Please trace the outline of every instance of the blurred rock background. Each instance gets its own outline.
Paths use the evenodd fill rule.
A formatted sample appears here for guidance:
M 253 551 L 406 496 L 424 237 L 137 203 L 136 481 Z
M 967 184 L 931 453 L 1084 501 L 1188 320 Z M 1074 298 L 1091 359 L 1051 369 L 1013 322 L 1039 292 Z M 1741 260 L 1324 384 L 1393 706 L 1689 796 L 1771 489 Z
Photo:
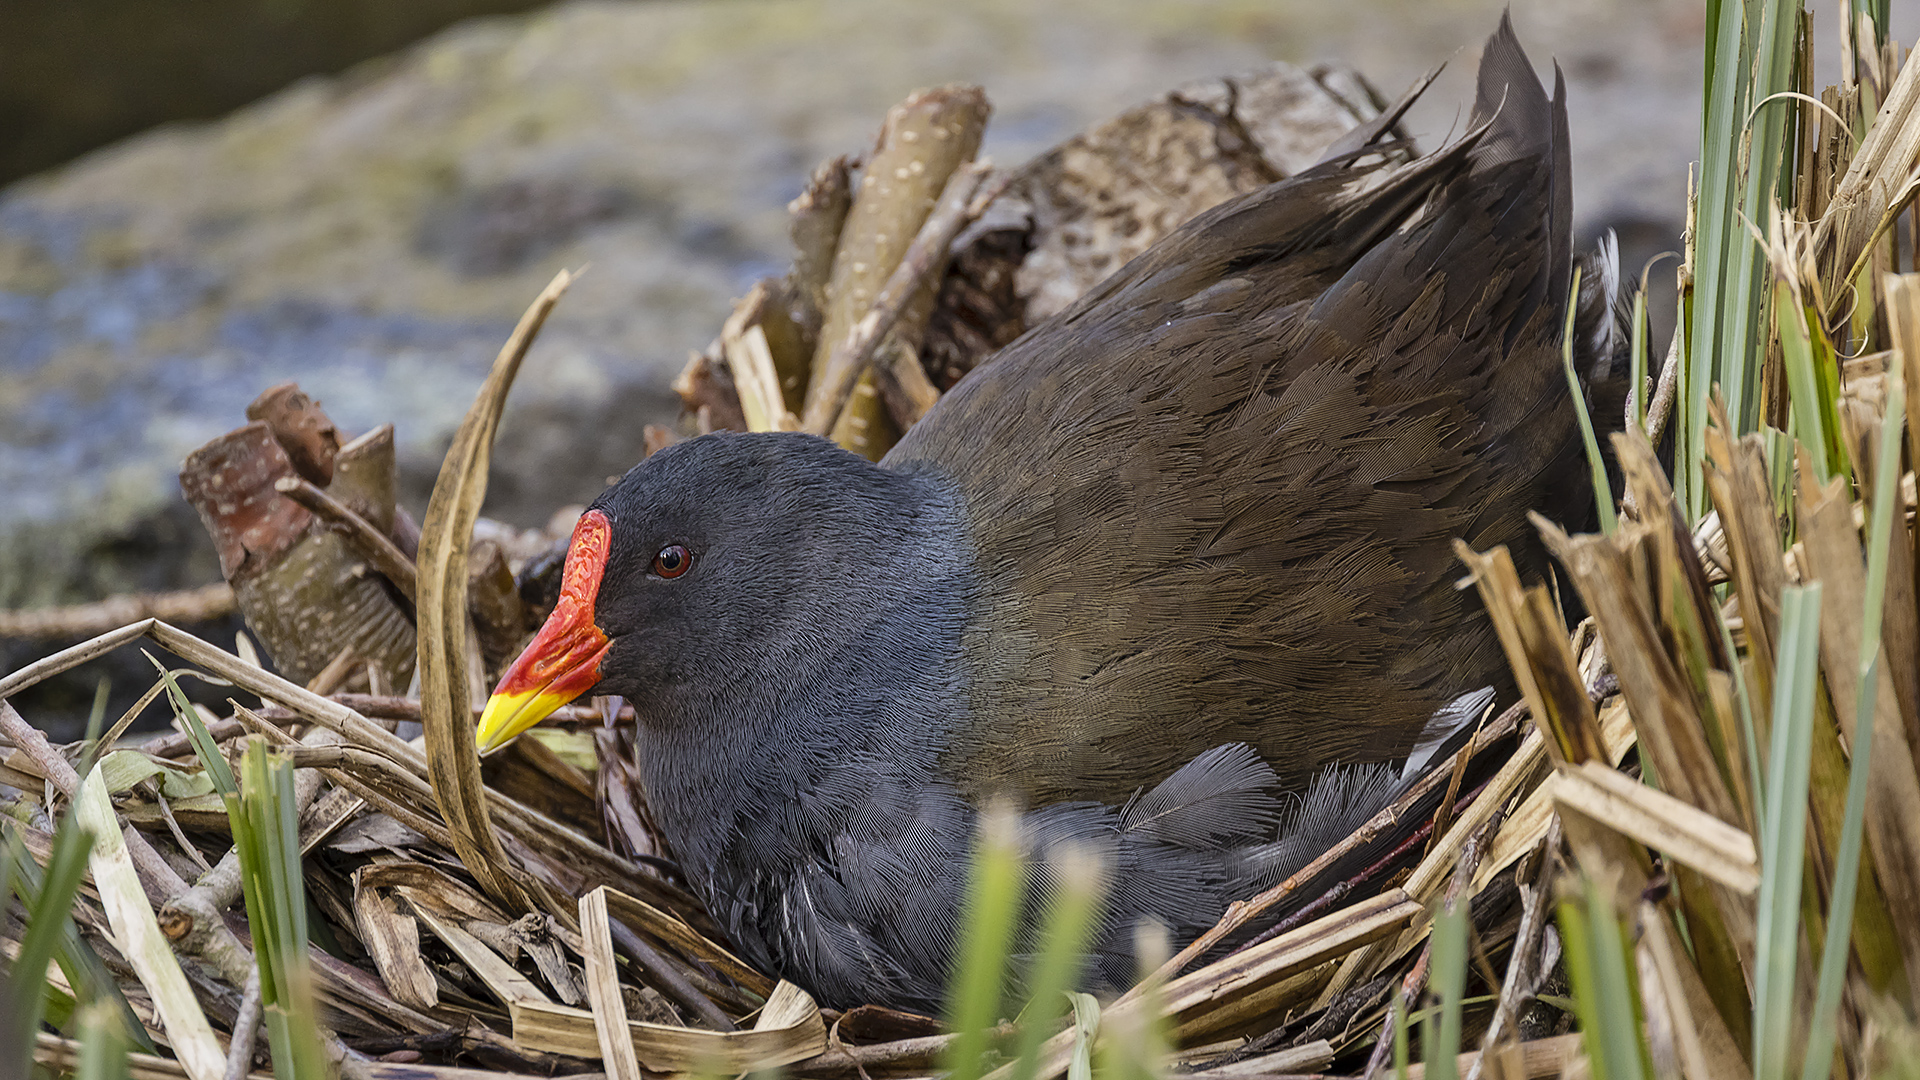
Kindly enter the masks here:
M 645 0 L 574 0 L 513 15 L 465 19 L 402 49 L 403 42 L 459 16 L 527 6 L 510 0 L 411 0 L 404 4 L 210 0 L 174 6 L 127 0 L 30 0 L 0 16 L 0 168 L 47 167 L 0 190 L 0 607 L 19 608 L 218 581 L 213 552 L 174 479 L 186 452 L 240 422 L 245 404 L 271 383 L 296 378 L 349 434 L 396 422 L 407 501 L 418 515 L 444 447 L 513 319 L 558 267 L 591 267 L 559 307 L 515 389 L 503 426 L 487 514 L 529 526 L 592 494 L 641 456 L 641 428 L 677 411 L 667 382 L 715 334 L 732 298 L 787 261 L 784 206 L 823 156 L 862 149 L 888 106 L 916 87 L 954 80 L 984 84 L 995 106 L 985 152 L 1008 165 L 1186 79 L 1251 70 L 1270 60 L 1345 59 L 1390 98 L 1436 63 L 1450 65 L 1410 119 L 1425 146 L 1460 128 L 1478 51 L 1507 0 Z M 1571 89 L 1578 232 L 1620 231 L 1628 270 L 1679 241 L 1687 164 L 1695 156 L 1703 14 L 1698 0 L 1514 0 L 1513 21 L 1538 64 L 1559 60 Z M 60 154 L 159 120 L 172 120 L 55 166 Z M 0 671 L 44 647 L 0 642 Z M 1893 33 L 1914 32 L 1904 3 Z

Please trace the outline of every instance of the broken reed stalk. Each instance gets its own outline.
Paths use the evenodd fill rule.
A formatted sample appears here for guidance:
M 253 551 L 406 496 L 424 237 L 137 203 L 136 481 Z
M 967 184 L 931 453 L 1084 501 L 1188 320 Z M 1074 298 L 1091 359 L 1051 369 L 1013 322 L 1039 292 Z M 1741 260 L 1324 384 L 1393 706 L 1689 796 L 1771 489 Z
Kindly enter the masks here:
M 159 620 L 148 617 L 104 633 L 43 658 L 0 678 L 0 699 L 6 699 L 28 687 L 104 655 L 146 634 Z
M 1684 360 L 1684 342 L 1681 329 L 1677 329 L 1661 369 L 1655 391 L 1649 403 L 1644 428 L 1650 441 L 1657 444 L 1664 434 L 1675 400 L 1679 383 L 1679 373 Z
M 833 243 L 831 269 L 824 286 L 812 354 L 803 415 L 811 432 L 820 424 L 833 424 L 827 433 L 837 444 L 877 461 L 900 435 L 879 391 L 880 381 L 870 369 L 841 391 L 843 366 L 854 359 L 838 352 L 851 331 L 870 312 L 881 289 L 905 258 L 953 176 L 975 157 L 991 110 L 984 93 L 978 86 L 953 84 L 917 91 L 888 111 Z M 897 336 L 916 349 L 936 293 L 935 271 L 944 263 L 944 244 L 923 273 L 921 283 L 904 296 Z M 822 200 L 802 209 L 815 211 L 812 231 L 817 233 L 829 222 L 838 202 L 831 190 L 822 190 Z M 847 404 L 828 408 L 827 397 L 839 397 Z M 812 297 L 803 279 L 796 282 L 803 296 Z M 832 175 L 820 178 L 831 186 Z
M 421 718 L 420 704 L 416 699 L 393 696 L 355 693 L 335 693 L 320 696 L 350 709 L 369 719 L 419 722 Z M 616 711 L 610 723 L 600 710 L 591 705 L 560 706 L 544 724 L 563 727 L 571 723 L 628 727 L 636 721 L 633 706 L 624 704 Z M 161 736 L 142 748 L 158 756 L 169 756 L 185 745 L 180 735 Z M 257 711 L 266 720 L 281 722 L 300 719 L 296 712 L 277 706 L 266 706 Z M 476 706 L 473 710 L 476 720 L 482 709 Z
M 985 207 L 976 208 L 975 197 L 992 164 L 983 161 L 964 164 L 951 175 L 934 208 L 864 316 L 849 329 L 845 337 L 833 345 L 827 361 L 820 367 L 801 430 L 823 436 L 830 434 L 846 408 L 857 381 L 866 373 L 883 338 L 894 327 L 934 270 L 944 263 L 950 244 Z

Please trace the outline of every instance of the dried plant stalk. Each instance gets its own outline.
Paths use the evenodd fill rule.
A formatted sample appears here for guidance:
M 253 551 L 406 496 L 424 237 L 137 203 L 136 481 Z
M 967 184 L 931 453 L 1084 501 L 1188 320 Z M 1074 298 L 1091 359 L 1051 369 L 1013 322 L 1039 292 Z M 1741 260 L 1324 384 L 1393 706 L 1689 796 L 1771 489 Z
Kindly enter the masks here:
M 80 824 L 94 835 L 91 871 L 113 929 L 114 944 L 134 969 L 162 1019 L 168 1042 L 192 1080 L 224 1080 L 227 1056 L 214 1035 L 173 952 L 159 928 L 130 858 L 100 772 L 95 770 L 82 781 L 74 806 Z
M 856 360 L 840 348 L 854 327 L 868 312 L 926 221 L 949 178 L 976 154 L 990 109 L 979 87 L 954 85 L 920 91 L 890 110 L 873 153 L 868 157 L 858 189 L 837 242 L 805 411 L 806 430 L 820 431 L 829 423 L 834 441 L 876 461 L 897 437 L 870 376 L 850 379 L 847 373 Z M 910 298 L 922 322 L 930 310 L 936 276 L 929 271 L 927 281 L 916 281 Z M 850 406 L 843 415 L 831 405 L 843 382 L 851 386 Z
M 0 611 L 0 638 L 60 638 L 93 637 L 151 617 L 177 623 L 207 622 L 224 618 L 236 611 L 232 587 L 223 582 L 190 590 L 124 595 L 90 603 L 61 607 Z
M 836 441 L 876 459 L 885 449 L 861 436 L 860 446 L 846 441 L 849 423 L 864 430 L 866 406 L 862 404 L 862 387 L 870 398 L 878 395 L 867 370 L 888 335 L 905 317 L 944 260 L 951 241 L 980 210 L 975 196 L 989 168 L 981 162 L 954 171 L 932 212 L 867 311 L 837 343 L 823 334 L 821 346 L 829 355 L 811 385 L 804 429 L 815 434 L 833 433 Z

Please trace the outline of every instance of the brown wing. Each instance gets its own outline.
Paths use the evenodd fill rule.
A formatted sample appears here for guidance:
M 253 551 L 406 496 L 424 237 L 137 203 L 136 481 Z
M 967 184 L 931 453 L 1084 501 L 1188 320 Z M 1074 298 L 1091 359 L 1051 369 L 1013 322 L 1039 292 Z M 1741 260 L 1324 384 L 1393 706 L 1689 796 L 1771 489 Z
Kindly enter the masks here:
M 974 718 L 949 766 L 971 792 L 1014 790 L 1036 805 L 1071 796 L 1121 799 L 1222 742 L 1247 741 L 1294 785 L 1331 761 L 1381 760 L 1405 754 L 1432 711 L 1455 694 L 1507 681 L 1497 642 L 1471 594 L 1459 592 L 1451 541 L 1513 545 L 1524 562 L 1542 565 L 1523 514 L 1578 504 L 1587 489 L 1557 347 L 1570 267 L 1564 107 L 1548 100 L 1505 25 L 1483 57 L 1476 134 L 1385 179 L 1337 162 L 1239 199 L 1195 220 L 1055 321 L 1037 328 L 959 384 L 885 460 L 889 468 L 941 470 L 962 486 L 981 562 L 983 611 L 968 647 Z

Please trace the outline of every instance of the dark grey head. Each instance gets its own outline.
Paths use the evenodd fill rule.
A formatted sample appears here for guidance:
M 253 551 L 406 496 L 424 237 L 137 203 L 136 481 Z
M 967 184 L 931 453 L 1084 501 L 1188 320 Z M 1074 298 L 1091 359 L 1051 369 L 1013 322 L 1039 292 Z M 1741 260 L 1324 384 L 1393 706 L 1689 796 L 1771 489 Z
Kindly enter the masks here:
M 601 669 L 600 691 L 648 702 L 716 690 L 737 695 L 748 681 L 786 678 L 875 592 L 886 593 L 899 565 L 904 516 L 913 513 L 910 487 L 900 478 L 821 438 L 804 435 L 715 433 L 666 448 L 631 470 L 592 504 L 611 525 L 611 544 L 595 607 L 595 623 L 612 639 Z
M 924 595 L 930 578 L 953 579 L 962 529 L 940 483 L 887 471 L 822 439 L 794 433 L 715 433 L 666 448 L 639 465 L 598 498 L 583 517 L 570 547 L 560 603 L 535 640 L 504 677 L 480 727 L 482 747 L 495 747 L 587 690 L 631 698 L 649 724 L 670 726 L 689 718 L 729 720 L 732 735 L 754 736 L 753 726 L 833 668 L 848 665 L 853 644 L 886 620 L 893 638 L 912 638 L 915 599 Z M 861 663 L 871 669 L 911 663 L 916 641 L 894 640 Z M 960 613 L 947 604 L 934 621 L 950 624 Z

